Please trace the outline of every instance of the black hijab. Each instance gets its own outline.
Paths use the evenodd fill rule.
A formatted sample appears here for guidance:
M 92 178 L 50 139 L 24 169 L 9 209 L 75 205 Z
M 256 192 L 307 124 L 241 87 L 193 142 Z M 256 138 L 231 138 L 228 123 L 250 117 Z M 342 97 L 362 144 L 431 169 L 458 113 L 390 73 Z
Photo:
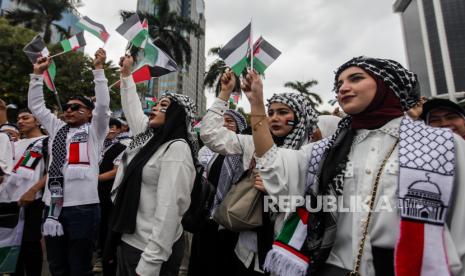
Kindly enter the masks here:
M 184 109 L 175 101 L 171 101 L 171 103 L 167 109 L 166 114 L 166 120 L 164 125 L 156 129 L 153 129 L 154 135 L 139 151 L 127 166 L 115 200 L 115 205 L 111 222 L 111 229 L 116 232 L 120 233 L 131 234 L 135 231 L 137 213 L 139 204 L 142 180 L 142 172 L 145 165 L 160 147 L 167 142 L 177 139 L 183 139 L 189 143 L 186 122 L 186 114 Z

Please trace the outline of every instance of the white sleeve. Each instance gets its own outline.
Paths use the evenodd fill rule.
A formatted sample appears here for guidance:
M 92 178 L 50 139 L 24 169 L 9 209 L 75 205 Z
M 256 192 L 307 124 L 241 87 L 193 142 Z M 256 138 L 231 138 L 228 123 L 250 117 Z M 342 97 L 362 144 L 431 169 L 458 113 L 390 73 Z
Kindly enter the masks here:
M 9 137 L 4 133 L 0 133 L 0 152 L 2 153 L 0 156 L 0 168 L 2 172 L 6 174 L 10 174 L 13 166 L 13 152 L 11 143 Z
M 451 202 L 451 208 L 449 211 L 450 215 L 450 225 L 449 229 L 453 244 L 452 242 L 448 244 L 451 248 L 455 248 L 456 255 L 454 254 L 457 260 L 456 262 L 452 262 L 453 256 L 449 256 L 450 260 L 451 270 L 453 275 L 465 275 L 465 200 L 462 198 L 465 194 L 465 141 L 459 136 L 454 134 L 455 142 L 455 177 L 454 190 Z M 448 255 L 451 255 L 455 252 L 451 252 L 448 248 Z
M 311 151 L 313 144 L 307 144 L 299 150 L 295 150 L 279 148 L 275 145 L 261 157 L 254 156 L 256 157 L 257 167 L 263 180 L 265 188 L 269 195 L 274 199 L 278 196 L 298 195 L 303 196 L 305 191 L 305 187 Z
M 43 92 L 43 76 L 39 75 L 31 74 L 28 95 L 28 107 L 31 112 L 38 120 L 48 133 L 53 135 L 57 132 L 60 127 L 64 125 L 64 122 L 57 118 L 50 110 L 46 108 L 45 103 Z
M 91 123 L 91 129 L 95 134 L 98 141 L 103 141 L 108 133 L 110 114 L 110 107 L 109 109 L 110 99 L 108 86 L 108 82 L 105 76 L 103 68 L 98 70 L 93 70 L 94 79 L 95 87 L 95 94 L 96 98 L 95 107 L 93 111 L 93 115 Z
M 201 124 L 200 137 L 204 144 L 212 151 L 225 155 L 243 154 L 251 151 L 247 148 L 251 148 L 252 154 L 254 150 L 252 136 L 250 135 L 239 135 L 223 126 L 224 123 L 223 116 L 228 107 L 228 103 L 218 98 L 217 98 L 202 120 Z
M 146 130 L 148 126 L 149 119 L 144 113 L 139 97 L 136 90 L 136 85 L 131 74 L 130 76 L 121 79 L 121 100 L 122 108 L 131 131 L 134 136 Z
M 157 189 L 157 204 L 155 210 L 155 217 L 153 224 L 152 232 L 136 269 L 137 273 L 142 276 L 158 276 L 163 262 L 167 261 L 171 254 L 173 245 L 179 237 L 178 235 L 182 217 L 189 207 L 191 199 L 190 196 L 195 178 L 195 171 L 189 147 L 186 143 L 181 141 L 172 143 L 164 155 L 167 157 L 161 159 L 161 166 Z

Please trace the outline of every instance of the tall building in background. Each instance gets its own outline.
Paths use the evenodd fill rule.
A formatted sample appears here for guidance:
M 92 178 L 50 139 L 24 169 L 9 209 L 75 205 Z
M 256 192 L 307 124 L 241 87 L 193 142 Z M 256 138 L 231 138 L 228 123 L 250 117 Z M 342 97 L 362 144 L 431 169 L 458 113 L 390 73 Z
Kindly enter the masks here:
M 149 86 L 154 96 L 159 96 L 167 92 L 171 92 L 189 95 L 196 104 L 199 116 L 204 114 L 206 109 L 206 99 L 204 91 L 204 86 L 203 82 L 205 69 L 205 36 L 196 39 L 192 34 L 188 38 L 192 50 L 191 57 L 191 64 L 183 66 L 182 71 L 168 74 L 159 78 L 154 78 Z M 170 10 L 181 16 L 189 18 L 201 26 L 205 31 L 205 20 L 203 8 L 204 6 L 204 0 L 169 0 Z M 153 0 L 138 0 L 137 11 L 150 13 L 154 14 L 157 8 Z
M 435 0 L 396 0 L 393 6 L 394 11 L 400 13 L 402 21 L 406 54 L 410 69 L 418 74 L 423 95 L 429 97 L 437 97 L 448 98 L 455 101 L 460 98 L 465 97 L 465 0 L 449 0 L 445 1 Z
M 62 13 L 62 18 L 57 24 L 66 29 L 71 31 L 73 34 L 76 30 L 74 24 L 79 20 L 79 16 L 76 10 L 74 9 L 67 12 Z M 11 0 L 0 0 L 0 16 L 4 16 L 6 11 L 18 8 L 20 6 L 15 2 Z M 57 43 L 63 39 L 55 28 L 52 33 L 51 40 L 52 43 Z M 68 0 L 74 7 L 78 7 L 83 4 L 81 0 Z M 79 51 L 83 51 L 82 47 Z

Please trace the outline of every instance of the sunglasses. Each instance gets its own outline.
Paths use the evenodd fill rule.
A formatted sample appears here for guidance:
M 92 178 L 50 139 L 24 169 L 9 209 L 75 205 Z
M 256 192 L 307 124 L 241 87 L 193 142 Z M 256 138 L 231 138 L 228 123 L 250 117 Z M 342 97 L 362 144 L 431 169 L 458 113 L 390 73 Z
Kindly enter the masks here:
M 71 111 L 78 111 L 81 107 L 85 107 L 77 103 L 68 104 L 68 103 L 61 106 L 63 107 L 63 111 L 68 111 L 66 110 L 71 109 Z

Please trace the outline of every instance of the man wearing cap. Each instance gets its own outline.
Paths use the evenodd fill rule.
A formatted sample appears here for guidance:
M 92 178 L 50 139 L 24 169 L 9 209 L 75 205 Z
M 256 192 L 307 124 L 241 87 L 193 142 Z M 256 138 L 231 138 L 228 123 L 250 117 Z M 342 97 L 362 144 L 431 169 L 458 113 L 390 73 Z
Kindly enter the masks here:
M 455 133 L 459 135 L 465 139 L 465 110 L 461 107 L 455 103 L 449 100 L 445 99 L 433 99 L 426 102 L 423 106 L 423 112 L 421 118 L 429 125 L 435 127 L 449 128 Z
M 44 201 L 46 205 L 44 216 L 43 233 L 45 238 L 49 268 L 52 275 L 92 275 L 92 256 L 100 218 L 98 191 L 99 159 L 105 137 L 108 131 L 108 124 L 110 116 L 109 104 L 110 100 L 106 77 L 103 68 L 107 54 L 100 48 L 96 53 L 93 63 L 95 70 L 93 70 L 96 100 L 95 107 L 91 99 L 84 96 L 73 96 L 63 107 L 63 121 L 59 119 L 45 107 L 43 92 L 43 72 L 47 70 L 51 62 L 51 58 L 40 58 L 34 65 L 34 70 L 31 78 L 28 95 L 28 106 L 32 113 L 49 133 L 49 160 L 47 182 L 44 194 Z

